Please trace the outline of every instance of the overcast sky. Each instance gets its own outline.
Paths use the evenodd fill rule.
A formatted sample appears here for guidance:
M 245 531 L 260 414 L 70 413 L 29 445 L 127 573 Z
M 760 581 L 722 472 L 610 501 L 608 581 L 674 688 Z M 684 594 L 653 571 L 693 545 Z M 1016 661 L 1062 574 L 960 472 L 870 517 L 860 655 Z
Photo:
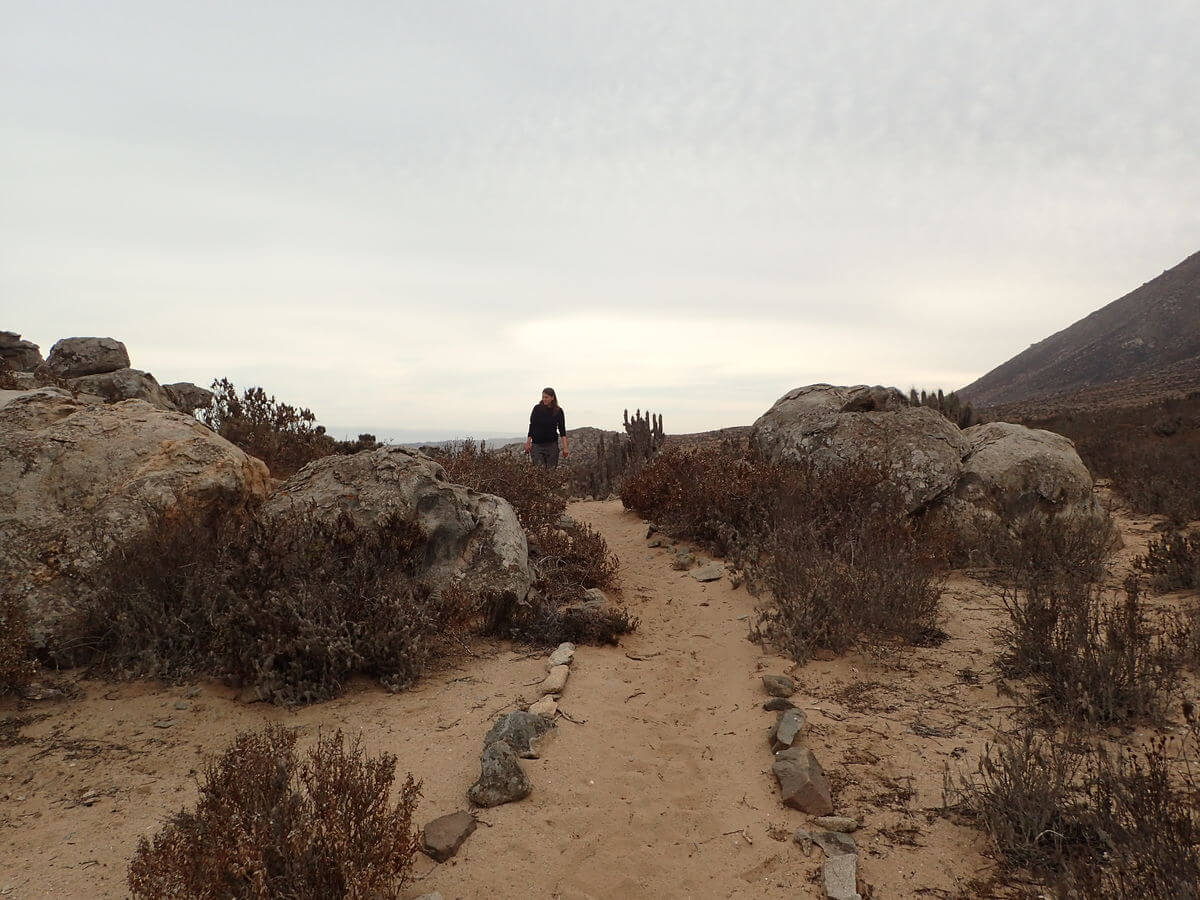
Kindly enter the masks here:
M 165 382 L 225 377 L 310 407 L 333 431 L 521 433 L 543 385 L 556 386 L 570 425 L 619 426 L 622 407 L 661 410 L 670 433 L 749 423 L 790 387 L 820 381 L 956 388 L 1200 250 L 1200 2 L 920 2 L 449 0 L 0 2 L 0 324 L 43 346 L 69 335 L 110 335 L 126 342 L 134 364 Z

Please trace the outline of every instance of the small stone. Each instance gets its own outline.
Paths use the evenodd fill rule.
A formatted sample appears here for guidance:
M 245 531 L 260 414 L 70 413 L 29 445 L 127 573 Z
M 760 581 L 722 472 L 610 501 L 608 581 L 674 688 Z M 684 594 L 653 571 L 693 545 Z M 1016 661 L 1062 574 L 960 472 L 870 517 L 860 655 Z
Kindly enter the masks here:
M 413 899 L 415 900 L 444 900 L 443 895 L 437 890 L 431 892 L 425 893 Z
M 830 900 L 861 900 L 861 896 L 857 891 L 857 879 L 858 857 L 853 854 L 843 854 L 835 856 L 827 857 L 823 864 L 823 878 L 826 896 Z
M 192 704 L 185 700 L 180 700 L 175 702 L 174 709 L 182 711 L 190 710 L 192 708 Z
M 798 829 L 793 836 L 793 841 L 799 846 L 801 850 L 806 856 L 810 854 L 813 847 L 814 842 L 812 834 L 804 829 Z
M 833 811 L 830 786 L 819 763 L 811 750 L 799 746 L 778 752 L 771 769 L 779 782 L 783 803 L 811 815 L 830 815 Z
M 165 720 L 154 721 L 153 726 L 157 728 L 164 729 L 173 727 L 175 724 L 174 720 L 170 719 L 163 719 Z
M 667 546 L 667 543 L 663 537 L 657 535 L 650 538 L 647 544 L 648 548 L 661 548 Z
M 806 723 L 806 717 L 803 711 L 798 709 L 791 709 L 781 712 L 770 736 L 770 742 L 772 750 L 777 752 L 792 747 L 805 727 Z
M 658 530 L 656 526 L 652 523 L 648 524 L 646 536 L 647 538 L 651 538 L 656 534 Z
M 559 665 L 551 668 L 547 676 L 541 684 L 539 689 L 542 694 L 561 694 L 569 677 L 570 668 L 566 665 Z
M 432 821 L 425 826 L 422 839 L 422 848 L 425 853 L 438 862 L 444 862 L 454 856 L 468 837 L 477 829 L 477 820 L 469 812 L 459 811 L 454 813 L 442 816 Z
M 711 563 L 691 571 L 689 576 L 700 582 L 712 582 L 720 579 L 724 573 L 724 568 L 720 563 L 712 562 Z
M 846 816 L 822 816 L 813 819 L 812 824 L 817 827 L 830 832 L 835 832 L 847 834 L 856 831 L 860 827 L 860 823 L 856 819 Z
M 496 741 L 486 747 L 481 757 L 481 773 L 479 778 L 468 790 L 467 797 L 472 804 L 482 807 L 492 807 L 522 799 L 531 793 L 532 786 L 512 748 L 503 741 Z
M 528 707 L 528 712 L 550 719 L 553 719 L 557 712 L 557 703 L 552 696 L 546 695 Z
M 504 741 L 522 758 L 534 759 L 539 758 L 539 750 L 556 727 L 552 720 L 536 713 L 521 711 L 515 711 L 506 714 L 496 721 L 484 738 L 485 747 L 497 741 Z
M 763 709 L 767 711 L 784 711 L 796 708 L 794 703 L 785 698 L 779 697 L 774 697 L 764 702 Z
M 684 571 L 691 568 L 695 560 L 694 556 L 687 549 L 681 549 L 676 551 L 675 558 L 672 563 L 673 568 L 680 571 Z
M 201 689 L 197 687 L 193 687 L 185 692 L 184 697 L 188 699 L 194 699 L 200 696 L 201 692 Z
M 767 674 L 762 676 L 762 682 L 768 694 L 774 697 L 785 698 L 794 694 L 796 690 L 795 682 L 789 676 Z
M 557 647 L 551 654 L 548 659 L 548 667 L 552 668 L 559 665 L 570 665 L 576 650 L 576 646 L 570 642 L 564 642 Z
M 813 833 L 813 839 L 828 856 L 832 856 L 852 854 L 857 854 L 858 850 L 855 839 L 848 834 L 830 831 L 823 831 Z

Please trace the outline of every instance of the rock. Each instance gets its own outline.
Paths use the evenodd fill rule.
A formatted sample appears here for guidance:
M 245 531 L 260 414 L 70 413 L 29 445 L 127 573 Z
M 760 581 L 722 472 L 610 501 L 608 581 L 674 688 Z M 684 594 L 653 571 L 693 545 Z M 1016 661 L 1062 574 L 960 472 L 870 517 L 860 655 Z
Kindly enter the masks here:
M 520 758 L 539 759 L 539 749 L 553 734 L 556 727 L 552 720 L 534 712 L 515 711 L 502 716 L 485 735 L 484 742 L 485 747 L 496 741 L 502 741 L 508 744 Z
M 540 686 L 539 689 L 542 694 L 560 694 L 563 690 L 568 679 L 570 670 L 567 665 L 560 665 L 552 667 L 548 674 Z
M 504 499 L 450 483 L 442 466 L 421 452 L 401 447 L 387 446 L 351 455 L 327 456 L 308 464 L 276 490 L 262 510 L 267 517 L 310 514 L 332 521 L 345 512 L 359 527 L 370 530 L 391 515 L 399 515 L 416 522 L 428 538 L 422 566 L 416 577 L 436 590 L 452 584 L 490 601 L 493 629 L 505 620 L 515 604 L 524 604 L 531 585 L 526 537 L 511 505 Z
M 562 642 L 551 654 L 548 659 L 548 666 L 552 668 L 559 665 L 570 665 L 573 659 L 577 647 L 572 642 Z
M 443 895 L 439 892 L 435 890 L 418 896 L 413 900 L 444 900 Z
M 764 702 L 763 709 L 767 711 L 783 711 L 796 708 L 794 704 L 788 699 L 781 697 L 774 697 Z
M 186 711 L 192 709 L 192 704 L 185 700 L 179 700 L 174 703 L 174 709 L 181 711 Z
M 780 713 L 777 721 L 770 734 L 771 749 L 777 752 L 792 747 L 802 732 L 806 724 L 806 717 L 802 710 L 796 709 L 790 709 Z
M 131 366 L 125 344 L 112 338 L 90 337 L 75 337 L 60 340 L 53 345 L 45 364 L 48 370 L 63 379 L 110 372 Z
M 163 720 L 158 720 L 153 722 L 153 726 L 160 729 L 167 729 L 173 727 L 175 723 L 173 719 L 165 719 Z
M 812 834 L 804 829 L 798 829 L 793 836 L 793 841 L 799 846 L 801 850 L 806 856 L 810 854 L 813 847 L 814 841 Z
M 712 562 L 699 568 L 693 570 L 689 573 L 690 577 L 700 582 L 710 582 L 718 580 L 724 575 L 724 566 L 717 562 Z
M 546 695 L 528 707 L 530 713 L 550 719 L 553 719 L 557 712 L 557 703 L 552 696 Z
M 829 784 L 820 765 L 812 751 L 801 747 L 794 747 L 777 753 L 771 769 L 779 782 L 783 802 L 787 805 L 812 815 L 829 815 L 833 810 Z
M 795 389 L 784 395 L 752 425 L 750 444 L 771 461 L 806 460 L 823 469 L 858 459 L 881 466 L 900 490 L 909 512 L 919 511 L 953 489 L 959 477 L 968 446 L 960 430 L 937 411 L 923 407 L 909 407 L 897 390 L 859 386 L 850 388 L 819 384 Z
M 603 609 L 607 606 L 609 602 L 607 597 L 602 590 L 595 588 L 590 588 L 585 591 L 584 596 L 583 607 L 591 609 Z
M 667 546 L 666 540 L 662 537 L 657 535 L 650 538 L 647 543 L 648 548 L 661 548 Z
M 828 900 L 861 900 L 861 896 L 857 891 L 858 856 L 853 853 L 827 857 L 823 863 L 823 883 Z
M 144 401 L 132 400 L 109 405 L 81 403 L 59 388 L 44 388 L 20 394 L 0 408 L 0 582 L 18 586 L 30 612 L 34 642 L 53 651 L 53 634 L 65 614 L 92 595 L 94 569 L 106 554 L 144 533 L 156 519 L 156 511 L 187 509 L 203 514 L 252 506 L 266 497 L 271 485 L 266 467 L 191 417 L 154 408 Z
M 845 833 L 847 834 L 855 831 L 861 826 L 857 819 L 845 816 L 821 816 L 812 820 L 812 825 L 830 832 Z
M 486 746 L 481 758 L 481 776 L 468 790 L 468 800 L 478 807 L 492 807 L 522 799 L 530 794 L 532 786 L 512 748 L 505 741 L 497 741 Z
M 690 568 L 696 560 L 691 552 L 682 548 L 676 551 L 674 560 L 672 562 L 672 568 L 680 571 L 684 571 Z
M 38 345 L 26 340 L 22 340 L 20 335 L 9 331 L 0 331 L 0 359 L 10 370 L 18 372 L 31 372 L 43 363 Z
M 1069 439 L 1054 433 L 1005 422 L 995 422 L 970 427 L 963 432 L 969 446 L 962 473 L 952 495 L 945 497 L 937 506 L 939 513 L 948 516 L 954 530 L 969 544 L 985 536 L 990 525 L 1007 525 L 1031 513 L 1037 512 L 1067 519 L 1085 518 L 1102 521 L 1106 514 L 1093 493 L 1093 479 Z
M 438 862 L 444 862 L 455 855 L 469 836 L 474 832 L 478 824 L 476 818 L 467 811 L 460 811 L 442 816 L 428 823 L 423 830 L 421 850 Z
M 177 382 L 162 386 L 173 404 L 181 411 L 187 413 L 193 413 L 199 409 L 209 409 L 215 397 L 211 391 L 188 382 Z
M 813 839 L 828 856 L 847 855 L 857 854 L 858 850 L 855 839 L 848 834 L 834 831 L 823 831 L 813 833 Z M 823 818 L 839 818 L 837 817 L 819 817 Z
M 158 408 L 170 411 L 181 411 L 173 402 L 167 392 L 162 388 L 151 374 L 132 368 L 122 368 L 114 371 L 74 378 L 69 382 L 72 389 L 79 392 L 100 397 L 109 402 L 116 402 L 129 399 L 141 399 Z
M 768 674 L 762 676 L 762 682 L 768 694 L 774 697 L 781 698 L 785 698 L 794 694 L 796 690 L 796 686 L 793 680 L 788 676 Z

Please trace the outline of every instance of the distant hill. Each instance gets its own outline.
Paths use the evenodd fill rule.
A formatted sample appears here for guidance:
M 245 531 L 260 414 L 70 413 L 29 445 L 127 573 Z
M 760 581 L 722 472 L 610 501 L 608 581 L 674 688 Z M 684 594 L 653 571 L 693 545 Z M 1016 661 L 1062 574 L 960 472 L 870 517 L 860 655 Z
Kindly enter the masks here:
M 1045 407 L 1084 391 L 1106 404 L 1132 402 L 1164 389 L 1186 392 L 1200 389 L 1200 253 L 1196 253 L 1150 282 L 1031 347 L 956 393 L 978 408 L 986 409 L 1038 402 Z

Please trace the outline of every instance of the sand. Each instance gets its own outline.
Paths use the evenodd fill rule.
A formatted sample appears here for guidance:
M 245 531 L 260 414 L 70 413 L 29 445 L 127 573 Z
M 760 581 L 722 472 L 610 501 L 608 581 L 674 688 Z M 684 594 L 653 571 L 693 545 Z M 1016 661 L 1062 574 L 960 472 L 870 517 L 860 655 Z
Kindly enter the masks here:
M 793 674 L 801 687 L 792 699 L 808 716 L 806 739 L 834 783 L 836 813 L 860 817 L 861 876 L 875 898 L 976 896 L 993 869 L 983 837 L 941 813 L 944 773 L 972 770 L 986 742 L 1011 713 L 1011 699 L 998 695 L 991 666 L 995 648 L 989 633 L 1002 616 L 996 589 L 961 574 L 950 580 L 944 602 L 949 641 L 935 649 L 881 648 L 797 667 L 746 639 L 755 599 L 723 579 L 705 585 L 671 568 L 669 550 L 646 548 L 646 523 L 613 501 L 573 503 L 570 514 L 598 529 L 621 559 L 621 601 L 642 621 L 619 647 L 579 647 L 560 706 L 557 735 L 541 759 L 523 761 L 535 788 L 525 801 L 479 812 L 482 823 L 455 858 L 441 865 L 421 856 L 405 898 L 436 890 L 449 898 L 821 897 L 819 849 L 807 856 L 790 838 L 810 817 L 780 804 L 766 732 L 776 714 L 763 711 L 763 673 Z M 395 753 L 399 778 L 409 771 L 423 782 L 420 823 L 466 807 L 465 791 L 477 775 L 481 738 L 498 714 L 523 706 L 545 673 L 545 653 L 479 642 L 405 693 L 393 695 L 364 681 L 336 700 L 295 711 L 238 702 L 235 691 L 214 683 L 180 686 L 76 680 L 77 697 L 31 704 L 0 700 L 0 717 L 32 717 L 24 727 L 0 732 L 0 759 L 0 897 L 124 897 L 126 868 L 140 837 L 153 835 L 167 816 L 195 800 L 195 770 L 240 731 L 273 721 L 301 728 L 302 740 L 328 728 L 361 735 L 368 750 Z M 1124 516 L 1128 558 L 1153 522 Z

